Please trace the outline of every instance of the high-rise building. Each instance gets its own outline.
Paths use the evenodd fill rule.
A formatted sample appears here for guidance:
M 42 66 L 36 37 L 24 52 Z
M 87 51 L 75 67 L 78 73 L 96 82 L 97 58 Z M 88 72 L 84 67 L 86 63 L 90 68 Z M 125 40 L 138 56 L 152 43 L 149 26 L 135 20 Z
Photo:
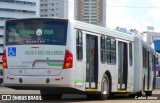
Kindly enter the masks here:
M 64 16 L 64 4 L 63 0 L 40 0 L 40 16 L 43 17 L 56 17 L 63 18 Z
M 74 19 L 74 0 L 40 0 L 40 16 L 43 17 L 52 17 L 63 18 L 68 19 L 68 18 L 72 19 L 70 18 Z
M 3 50 L 3 42 L 4 28 L 4 24 L 6 20 L 20 18 L 26 18 L 35 17 L 39 17 L 39 0 L 0 0 L 0 57 L 1 58 Z M 2 65 L 2 60 L 0 59 L 0 65 L 1 63 Z M 1 69 L 1 65 L 0 66 Z
M 106 10 L 107 12 L 106 4 L 106 0 L 75 0 L 75 19 L 89 23 L 97 25 L 106 27 Z
M 64 18 L 68 18 L 70 14 L 70 20 L 73 17 L 71 16 L 72 14 L 74 19 L 85 22 L 89 23 L 106 27 L 106 0 L 40 0 L 40 16 L 43 17 L 53 17 Z
M 40 16 L 43 17 L 56 17 L 63 18 L 64 16 L 64 2 L 63 1 L 65 0 L 40 0 Z

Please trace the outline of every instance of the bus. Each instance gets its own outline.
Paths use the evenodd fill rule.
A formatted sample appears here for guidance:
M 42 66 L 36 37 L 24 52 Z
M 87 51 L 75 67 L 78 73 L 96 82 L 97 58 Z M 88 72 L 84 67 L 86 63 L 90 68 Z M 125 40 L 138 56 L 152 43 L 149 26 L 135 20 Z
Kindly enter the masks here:
M 22 19 L 10 20 L 6 21 L 5 25 L 4 46 L 4 50 L 2 60 L 3 60 L 4 76 L 4 81 L 3 86 L 11 88 L 21 90 L 40 90 L 41 95 L 43 99 L 62 99 L 63 94 L 74 93 L 86 94 L 90 98 L 105 100 L 110 96 L 113 96 L 118 93 L 136 95 L 141 95 L 144 93 L 148 96 L 152 95 L 153 87 L 155 80 L 155 60 L 156 52 L 148 45 L 144 42 L 139 37 L 98 26 L 74 20 L 65 19 L 49 18 L 28 18 Z
M 158 62 L 156 66 L 156 72 L 157 72 L 156 76 L 159 77 L 160 77 L 160 37 L 159 35 L 159 40 L 153 40 L 154 49 L 155 49 L 158 54 L 159 59 L 158 57 L 157 59 L 157 63 Z M 160 82 L 160 81 L 159 80 L 159 82 Z
M 159 32 L 147 31 L 145 32 L 144 32 L 141 34 L 141 38 L 148 44 L 153 48 L 154 48 L 157 53 L 157 57 L 156 60 L 157 58 L 156 63 L 157 61 L 156 68 L 156 84 L 155 88 L 160 88 L 160 33 Z

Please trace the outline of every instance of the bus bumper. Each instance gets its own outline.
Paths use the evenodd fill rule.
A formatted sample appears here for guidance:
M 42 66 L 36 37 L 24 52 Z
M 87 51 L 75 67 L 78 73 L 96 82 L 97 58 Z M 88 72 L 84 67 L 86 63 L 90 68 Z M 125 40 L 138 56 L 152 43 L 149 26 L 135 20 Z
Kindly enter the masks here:
M 58 76 L 32 76 L 34 75 L 28 76 L 14 76 L 10 74 L 9 74 L 7 70 L 4 70 L 4 76 L 3 81 L 4 81 L 2 85 L 5 87 L 16 88 L 14 89 L 21 88 L 29 88 L 27 89 L 31 88 L 36 89 L 36 87 L 38 91 L 39 88 L 52 87 L 73 87 L 73 77 L 71 71 L 72 73 L 71 68 L 69 71 L 69 69 L 67 70 L 62 70 L 62 73 Z

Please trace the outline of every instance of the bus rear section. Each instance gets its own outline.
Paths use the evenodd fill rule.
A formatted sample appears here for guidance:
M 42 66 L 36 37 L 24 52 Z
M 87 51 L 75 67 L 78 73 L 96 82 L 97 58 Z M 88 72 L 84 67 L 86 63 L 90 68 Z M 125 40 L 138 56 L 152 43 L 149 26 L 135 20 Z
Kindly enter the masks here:
M 16 20 L 6 21 L 5 38 L 5 42 L 4 51 L 2 59 L 3 60 L 4 76 L 4 86 L 14 88 L 25 89 L 29 89 L 33 88 L 36 89 L 47 87 L 71 87 L 72 82 L 71 77 L 73 62 L 73 58 L 72 54 L 66 47 L 68 23 L 68 20 L 52 19 L 18 19 L 20 20 Z

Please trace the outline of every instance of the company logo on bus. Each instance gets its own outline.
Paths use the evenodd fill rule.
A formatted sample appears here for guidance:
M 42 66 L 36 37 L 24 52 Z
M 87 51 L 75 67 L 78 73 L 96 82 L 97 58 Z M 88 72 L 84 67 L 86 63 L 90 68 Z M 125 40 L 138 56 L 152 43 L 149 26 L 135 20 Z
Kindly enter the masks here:
M 41 36 L 43 32 L 42 29 L 37 29 L 36 31 L 36 35 L 39 36 Z
M 16 56 L 16 47 L 9 47 L 8 50 L 8 56 Z

